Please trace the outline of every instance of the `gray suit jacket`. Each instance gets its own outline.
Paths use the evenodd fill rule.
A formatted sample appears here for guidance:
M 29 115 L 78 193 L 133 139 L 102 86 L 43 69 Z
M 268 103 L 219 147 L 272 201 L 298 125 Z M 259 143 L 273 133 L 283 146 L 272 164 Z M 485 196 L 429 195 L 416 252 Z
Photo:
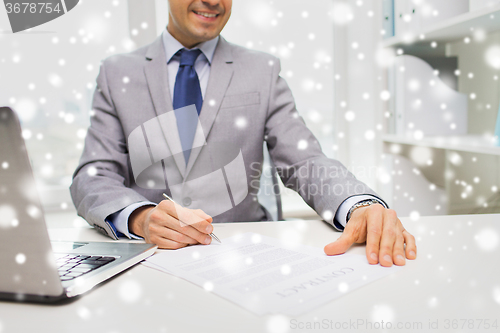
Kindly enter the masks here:
M 100 231 L 116 239 L 116 234 L 105 218 L 129 205 L 141 201 L 161 202 L 163 192 L 172 195 L 177 202 L 189 208 L 200 208 L 213 216 L 215 222 L 267 220 L 266 210 L 256 201 L 263 158 L 263 141 L 267 144 L 272 159 L 284 184 L 298 192 L 310 206 L 331 222 L 340 204 L 349 197 L 358 194 L 376 194 L 364 184 L 358 181 L 340 162 L 327 158 L 322 152 L 318 142 L 297 112 L 292 94 L 285 81 L 280 76 L 280 61 L 271 55 L 246 49 L 229 43 L 221 37 L 212 60 L 210 76 L 199 120 L 199 125 L 190 159 L 185 165 L 169 89 L 166 60 L 161 35 L 151 44 L 130 53 L 109 57 L 102 63 L 93 100 L 93 114 L 80 163 L 75 173 L 71 190 L 72 197 L 79 214 Z

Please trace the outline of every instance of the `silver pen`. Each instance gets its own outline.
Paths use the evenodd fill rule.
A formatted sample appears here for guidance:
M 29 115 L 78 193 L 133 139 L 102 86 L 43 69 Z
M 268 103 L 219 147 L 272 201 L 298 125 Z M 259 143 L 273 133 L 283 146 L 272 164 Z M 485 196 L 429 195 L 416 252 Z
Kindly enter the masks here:
M 170 201 L 174 203 L 176 203 L 172 198 L 167 195 L 168 194 L 163 193 L 163 195 L 165 199 Z M 221 242 L 217 236 L 212 232 L 211 234 L 210 232 L 210 236 L 216 240 L 220 243 L 221 243 Z

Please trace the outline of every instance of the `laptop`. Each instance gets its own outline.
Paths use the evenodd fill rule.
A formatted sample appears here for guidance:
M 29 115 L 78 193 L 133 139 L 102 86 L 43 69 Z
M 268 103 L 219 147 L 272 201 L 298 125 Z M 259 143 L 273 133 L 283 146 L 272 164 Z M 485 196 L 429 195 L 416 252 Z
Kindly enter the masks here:
M 107 242 L 51 242 L 47 230 L 40 199 L 37 190 L 18 118 L 15 112 L 7 107 L 0 107 L 0 300 L 22 301 L 48 303 L 59 302 L 85 293 L 100 283 L 125 270 L 153 254 L 157 246 L 150 244 Z

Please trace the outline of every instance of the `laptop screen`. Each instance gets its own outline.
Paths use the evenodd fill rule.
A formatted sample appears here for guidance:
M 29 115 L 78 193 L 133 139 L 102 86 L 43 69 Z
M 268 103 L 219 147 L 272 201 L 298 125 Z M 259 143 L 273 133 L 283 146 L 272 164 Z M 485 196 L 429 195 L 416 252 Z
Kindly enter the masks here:
M 55 263 L 39 197 L 36 187 L 18 118 L 14 111 L 9 108 L 0 108 L 0 265 L 1 269 L 0 278 L 0 293 L 56 295 L 62 294 L 62 288 L 57 271 L 54 267 Z

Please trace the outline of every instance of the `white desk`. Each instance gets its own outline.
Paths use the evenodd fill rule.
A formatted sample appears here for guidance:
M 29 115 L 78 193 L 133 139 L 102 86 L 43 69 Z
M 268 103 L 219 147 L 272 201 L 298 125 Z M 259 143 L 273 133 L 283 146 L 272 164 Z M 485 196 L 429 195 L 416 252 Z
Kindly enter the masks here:
M 405 227 L 417 237 L 418 257 L 417 261 L 409 261 L 404 269 L 388 277 L 351 292 L 310 313 L 297 318 L 278 316 L 258 317 L 223 299 L 183 280 L 140 265 L 134 267 L 72 302 L 62 306 L 49 306 L 0 302 L 0 332 L 174 332 L 309 332 L 314 330 L 299 329 L 299 325 L 327 324 L 333 328 L 320 327 L 316 331 L 333 331 L 384 332 L 376 326 L 391 320 L 394 328 L 389 331 L 420 332 L 457 332 L 500 332 L 500 276 L 498 272 L 499 256 L 500 215 L 476 215 L 467 216 L 424 217 L 417 221 L 403 220 Z M 277 222 L 224 224 L 216 226 L 216 234 L 223 238 L 239 232 L 252 231 L 275 237 L 291 238 L 308 245 L 323 246 L 341 235 L 321 221 Z M 74 218 L 69 219 L 69 227 L 63 228 L 58 216 L 49 217 L 49 226 L 59 226 L 50 229 L 51 238 L 65 240 L 112 241 L 88 227 L 71 228 Z M 498 329 L 478 329 L 479 319 L 488 319 L 490 324 L 497 320 Z M 496 237 L 485 237 L 479 246 L 475 236 L 483 230 L 492 230 Z M 350 322 L 371 321 L 374 328 L 362 324 L 348 331 Z M 446 328 L 446 320 L 457 319 L 458 329 Z M 439 320 L 439 329 L 428 330 L 429 321 Z M 397 330 L 396 323 L 423 326 Z M 364 254 L 364 246 L 356 246 L 348 252 Z M 460 319 L 475 320 L 468 329 L 469 322 L 465 322 L 465 329 L 459 330 L 463 323 Z M 344 325 L 344 329 L 335 328 L 335 323 Z M 482 250 L 480 246 L 494 248 L 489 251 Z

